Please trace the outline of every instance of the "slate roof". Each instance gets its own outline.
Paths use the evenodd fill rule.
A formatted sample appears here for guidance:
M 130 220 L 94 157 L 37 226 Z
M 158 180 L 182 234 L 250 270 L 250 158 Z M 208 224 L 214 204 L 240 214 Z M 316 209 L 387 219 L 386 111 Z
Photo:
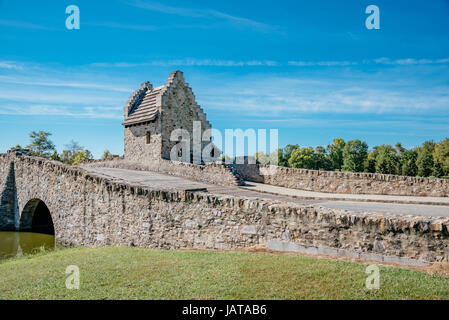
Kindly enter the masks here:
M 136 90 L 129 100 L 126 108 L 125 109 L 125 119 L 122 124 L 125 126 L 135 125 L 148 122 L 155 120 L 159 112 L 158 97 L 163 93 L 165 86 L 154 88 L 148 83 L 144 83 L 140 89 Z
M 165 85 L 154 88 L 152 86 L 148 81 L 141 84 L 140 88 L 133 92 L 124 109 L 124 122 L 121 124 L 127 127 L 142 124 L 154 121 L 157 117 L 161 109 L 162 97 L 164 94 L 176 80 L 182 81 L 188 88 L 188 84 L 184 82 L 183 73 L 178 70 L 170 73 L 169 77 Z M 207 121 L 206 116 L 201 107 L 195 103 L 197 115 L 199 119 L 205 121 L 210 128 L 210 123 Z

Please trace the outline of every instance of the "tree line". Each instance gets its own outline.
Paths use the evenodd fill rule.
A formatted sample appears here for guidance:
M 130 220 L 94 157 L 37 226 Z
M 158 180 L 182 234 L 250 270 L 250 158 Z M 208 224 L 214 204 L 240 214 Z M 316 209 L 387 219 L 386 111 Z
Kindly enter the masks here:
M 269 164 L 271 159 L 277 155 L 278 165 L 287 167 L 320 170 L 337 171 L 362 172 L 389 174 L 395 174 L 407 176 L 436 177 L 449 178 L 449 137 L 439 142 L 427 141 L 420 146 L 406 150 L 399 141 L 394 147 L 388 144 L 377 145 L 370 151 L 366 142 L 358 140 L 351 140 L 346 142 L 342 139 L 334 139 L 332 144 L 327 145 L 327 147 L 319 146 L 315 148 L 309 147 L 301 147 L 297 144 L 293 145 L 289 144 L 283 148 L 277 149 L 274 154 L 268 155 L 260 152 L 255 155 L 258 162 Z
M 364 172 L 388 174 L 395 174 L 407 176 L 436 177 L 449 178 L 449 137 L 439 142 L 427 141 L 420 146 L 406 150 L 399 141 L 394 147 L 388 144 L 377 145 L 370 151 L 366 142 L 358 140 L 346 141 L 339 138 L 333 140 L 333 143 L 326 146 L 308 147 L 301 147 L 297 144 L 293 145 L 289 144 L 268 155 L 259 151 L 255 156 L 258 161 L 265 164 L 270 164 L 272 158 L 277 156 L 277 165 L 287 167 L 320 170 L 335 171 Z M 42 157 L 72 165 L 76 165 L 85 160 L 93 159 L 92 153 L 73 140 L 65 145 L 65 149 L 58 153 L 54 144 L 50 139 L 51 133 L 44 131 L 33 131 L 29 134 L 30 142 L 25 148 L 30 149 L 32 155 Z M 112 155 L 109 151 L 105 150 L 101 159 L 107 159 Z M 23 149 L 19 144 L 13 149 Z
M 93 155 L 89 150 L 78 144 L 78 142 L 72 140 L 67 144 L 65 145 L 65 149 L 60 153 L 58 153 L 54 144 L 50 139 L 52 133 L 44 131 L 33 131 L 29 134 L 30 142 L 25 148 L 30 150 L 32 155 L 66 163 L 72 165 L 76 165 L 86 160 L 93 159 Z M 103 155 L 104 160 L 112 154 L 106 149 Z M 11 149 L 23 149 L 21 145 L 17 145 Z

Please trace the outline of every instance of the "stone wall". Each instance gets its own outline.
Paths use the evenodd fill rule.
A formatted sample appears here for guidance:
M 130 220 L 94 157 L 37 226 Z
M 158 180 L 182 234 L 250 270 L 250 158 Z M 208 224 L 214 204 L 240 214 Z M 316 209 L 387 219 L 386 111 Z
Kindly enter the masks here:
M 206 115 L 201 108 L 196 102 L 192 89 L 184 82 L 183 73 L 179 71 L 171 73 L 166 85 L 166 89 L 162 95 L 161 118 L 162 126 L 162 158 L 166 159 L 170 159 L 170 153 L 172 149 L 178 142 L 174 141 L 170 141 L 171 133 L 176 129 L 184 129 L 189 133 L 190 139 L 190 155 L 187 157 L 189 162 L 193 162 L 193 125 L 195 120 L 201 122 L 201 137 L 204 131 L 211 128 L 210 122 L 206 120 Z M 201 141 L 201 151 L 209 142 L 205 142 Z M 200 163 L 200 158 L 197 163 Z
M 411 177 L 385 174 L 371 173 L 360 173 L 312 170 L 263 165 L 259 164 L 257 165 L 239 164 L 241 165 L 234 165 L 235 171 L 239 174 L 246 180 L 257 182 L 261 182 L 272 185 L 303 190 L 334 193 L 351 194 L 372 194 L 395 195 L 424 196 L 445 197 L 449 196 L 449 179 L 444 179 L 417 177 Z
M 17 201 L 17 197 L 15 183 L 15 178 L 14 161 L 9 163 L 4 163 L 0 168 L 0 230 L 15 230 L 16 215 L 18 215 Z
M 125 127 L 124 132 L 124 155 L 126 159 L 144 164 L 158 161 L 161 157 L 162 142 L 161 127 L 161 122 L 159 117 L 153 122 L 148 124 L 128 127 Z M 150 143 L 147 145 L 147 132 L 150 132 Z
M 26 156 L 0 155 L 1 174 L 14 162 L 18 206 L 21 213 L 28 202 L 37 199 L 44 201 L 51 213 L 55 228 L 56 241 L 71 245 L 94 246 L 117 245 L 132 245 L 141 247 L 171 249 L 181 248 L 226 249 L 248 248 L 253 246 L 266 247 L 269 243 L 273 247 L 300 248 L 328 248 L 333 252 L 349 252 L 359 256 L 374 257 L 397 257 L 427 261 L 448 261 L 449 231 L 449 217 L 444 219 L 380 214 L 354 213 L 315 206 L 309 206 L 264 200 L 253 200 L 235 196 L 221 196 L 200 192 L 176 192 L 136 187 L 93 176 L 83 169 L 67 166 L 60 163 Z
M 90 167 L 100 167 L 119 168 L 132 170 L 151 171 L 183 177 L 197 181 L 225 186 L 236 186 L 241 185 L 244 183 L 240 176 L 230 167 L 222 163 L 207 163 L 204 165 L 198 165 L 182 162 L 166 160 L 162 159 L 158 161 L 153 161 L 147 164 L 143 164 L 134 162 L 127 161 L 126 159 L 118 159 L 114 160 L 100 160 L 84 162 L 79 166 Z

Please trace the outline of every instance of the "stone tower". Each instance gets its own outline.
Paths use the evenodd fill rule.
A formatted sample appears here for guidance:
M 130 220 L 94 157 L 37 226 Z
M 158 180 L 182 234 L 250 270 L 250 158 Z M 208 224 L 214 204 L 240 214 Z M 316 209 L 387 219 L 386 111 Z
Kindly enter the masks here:
M 161 159 L 170 159 L 170 152 L 177 142 L 169 140 L 174 129 L 183 129 L 189 132 L 190 140 L 190 155 L 182 154 L 185 150 L 179 150 L 179 160 L 184 159 L 185 162 L 193 162 L 193 125 L 201 123 L 201 133 L 211 128 L 211 124 L 206 120 L 206 115 L 196 102 L 195 97 L 191 89 L 185 81 L 181 71 L 174 71 L 170 75 L 165 85 L 154 88 L 149 82 L 145 82 L 130 97 L 124 109 L 124 153 L 125 159 L 133 162 L 146 163 L 157 161 Z M 208 142 L 201 142 L 202 150 Z

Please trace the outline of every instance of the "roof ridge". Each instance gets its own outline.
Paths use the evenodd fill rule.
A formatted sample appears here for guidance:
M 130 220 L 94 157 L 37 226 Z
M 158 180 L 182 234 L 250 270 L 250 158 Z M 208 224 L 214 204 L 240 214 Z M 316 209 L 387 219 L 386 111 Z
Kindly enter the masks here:
M 123 125 L 128 126 L 126 125 L 136 124 L 144 122 L 148 122 L 152 121 L 157 117 L 158 111 L 158 101 L 157 97 L 161 94 L 161 89 L 164 87 L 159 87 L 155 88 L 147 81 L 142 84 L 140 88 L 135 91 L 128 101 L 125 107 L 125 113 Z

